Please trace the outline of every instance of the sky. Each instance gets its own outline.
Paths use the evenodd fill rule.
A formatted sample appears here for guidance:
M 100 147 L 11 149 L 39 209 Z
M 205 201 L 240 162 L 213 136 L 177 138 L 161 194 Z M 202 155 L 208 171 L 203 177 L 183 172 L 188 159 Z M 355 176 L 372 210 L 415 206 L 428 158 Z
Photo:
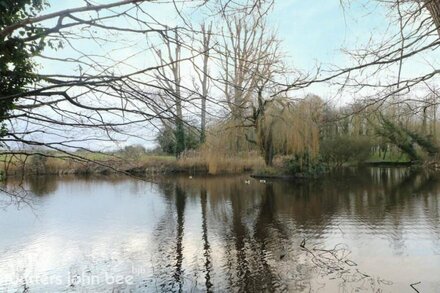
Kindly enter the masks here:
M 366 43 L 371 39 L 380 39 L 390 33 L 388 12 L 384 6 L 378 5 L 376 1 L 366 0 L 353 1 L 350 5 L 346 4 L 342 5 L 340 0 L 317 0 L 313 1 L 295 0 L 276 0 L 273 9 L 269 16 L 268 25 L 277 32 L 278 38 L 282 41 L 281 47 L 286 57 L 286 63 L 296 69 L 313 74 L 317 67 L 325 68 L 346 67 L 352 64 L 350 59 L 342 50 L 354 50 L 358 48 L 364 48 Z M 133 60 L 136 66 L 141 67 L 151 66 L 157 62 L 152 56 L 146 56 L 144 52 L 149 43 L 142 38 L 127 40 L 138 44 L 137 48 L 129 48 L 113 52 L 113 57 L 120 58 L 135 54 L 136 56 Z M 170 5 L 155 5 L 149 7 L 151 15 L 162 23 L 167 23 L 171 28 L 182 21 L 176 14 L 174 7 Z M 298 96 L 304 96 L 309 93 L 317 94 L 326 100 L 335 96 L 336 91 L 327 84 L 318 84 L 295 93 Z M 84 6 L 84 1 L 80 0 L 63 1 L 59 0 L 49 0 L 50 6 L 44 13 L 48 13 L 74 7 Z M 44 61 L 41 65 L 42 72 L 77 70 L 77 68 L 60 68 L 48 61 Z M 110 50 L 112 45 L 102 48 L 97 45 L 85 44 L 79 44 L 79 49 L 92 54 L 98 50 Z M 405 63 L 404 72 L 415 72 L 419 70 L 420 65 L 417 61 Z M 200 15 L 191 14 L 188 18 L 191 22 L 196 23 L 200 22 Z M 338 96 L 337 103 L 342 104 L 350 100 L 350 96 L 342 97 Z M 69 49 L 55 52 L 59 55 L 68 55 L 73 52 Z M 111 1 L 96 0 L 92 3 L 107 3 Z M 151 138 L 149 142 L 141 142 L 147 146 L 152 146 Z M 129 70 L 129 68 L 123 68 L 120 70 Z M 132 139 L 127 144 L 133 143 Z M 112 39 L 111 34 L 107 38 Z
M 277 0 L 275 4 L 273 13 L 271 17 L 271 22 L 277 30 L 288 58 L 295 68 L 308 72 L 314 72 L 318 66 L 322 68 L 347 67 L 352 63 L 348 56 L 344 53 L 342 49 L 353 50 L 364 47 L 368 40 L 376 35 L 385 33 L 387 25 L 386 11 L 384 7 L 371 4 L 372 1 L 355 1 L 349 6 L 342 6 L 340 0 L 320 0 L 311 2 L 298 0 Z M 327 85 L 321 84 L 305 90 L 301 94 L 314 93 L 324 98 L 334 94 Z
M 337 65 L 341 67 L 349 64 L 349 59 L 342 49 L 352 50 L 365 47 L 366 43 L 372 38 L 379 39 L 383 36 L 390 33 L 388 11 L 383 5 L 379 5 L 377 1 L 365 0 L 350 1 L 346 0 L 318 0 L 314 1 L 294 0 L 274 0 L 274 7 L 269 16 L 269 25 L 276 31 L 279 38 L 282 42 L 282 46 L 288 63 L 292 64 L 295 68 L 310 72 L 318 65 Z M 161 22 L 167 24 L 171 27 L 181 22 L 172 5 L 156 5 L 151 7 L 151 14 Z M 84 5 L 84 1 L 78 0 L 61 1 L 57 0 L 49 0 L 50 6 L 46 13 Z M 190 13 L 188 19 L 194 23 L 200 22 L 200 15 Z M 107 3 L 112 1 L 96 0 L 92 3 Z
M 294 64 L 303 69 L 309 69 L 315 62 L 332 63 L 338 62 L 341 58 L 340 49 L 346 42 L 348 36 L 352 31 L 346 22 L 346 17 L 343 10 L 338 1 L 334 0 L 316 1 L 314 5 L 307 1 L 295 0 L 282 0 L 276 2 L 271 21 L 277 29 L 288 55 L 293 59 Z
M 385 10 L 380 7 L 366 4 L 368 1 L 362 0 L 346 7 L 341 5 L 340 0 L 317 0 L 312 2 L 301 0 L 275 0 L 274 8 L 269 17 L 269 25 L 276 30 L 287 58 L 296 68 L 308 71 L 312 69 L 318 64 L 342 64 L 346 61 L 345 55 L 341 52 L 341 48 L 358 46 L 367 41 L 370 36 L 376 32 L 378 27 L 386 26 Z M 171 26 L 179 22 L 179 18 L 175 14 L 173 6 L 155 5 L 152 15 Z M 80 0 L 61 1 L 57 0 L 49 0 L 50 7 L 46 12 L 50 12 L 75 7 L 82 6 L 84 2 Z M 192 21 L 199 22 L 196 15 Z M 110 1 L 98 1 L 104 3 Z

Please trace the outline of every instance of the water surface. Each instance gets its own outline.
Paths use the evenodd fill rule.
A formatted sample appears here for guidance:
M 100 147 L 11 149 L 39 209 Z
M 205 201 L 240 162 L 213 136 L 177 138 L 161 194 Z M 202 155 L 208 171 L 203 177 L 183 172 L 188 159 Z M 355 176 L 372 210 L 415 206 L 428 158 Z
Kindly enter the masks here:
M 182 176 L 157 178 L 151 182 L 122 178 L 33 177 L 23 182 L 9 182 L 8 186 L 20 194 L 19 198 L 3 194 L 0 201 L 0 292 L 158 292 L 163 291 L 264 292 L 415 292 L 409 285 L 413 284 L 421 292 L 440 292 L 440 175 L 399 168 L 371 168 L 359 170 L 345 170 L 318 180 L 291 182 L 278 181 L 263 183 L 253 179 L 249 185 L 244 182 L 249 176 L 194 177 Z M 23 193 L 19 183 L 33 194 Z

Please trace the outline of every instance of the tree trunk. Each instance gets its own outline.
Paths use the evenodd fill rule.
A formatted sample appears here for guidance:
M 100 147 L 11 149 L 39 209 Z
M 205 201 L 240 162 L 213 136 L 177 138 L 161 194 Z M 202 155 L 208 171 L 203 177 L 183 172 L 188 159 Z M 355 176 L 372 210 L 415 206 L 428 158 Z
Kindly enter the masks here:
M 426 4 L 426 7 L 430 13 L 434 23 L 436 26 L 438 31 L 439 37 L 440 35 L 440 0 L 425 0 Z
M 202 25 L 201 29 L 203 34 L 203 69 L 201 81 L 202 88 L 201 107 L 201 129 L 200 142 L 204 144 L 206 137 L 206 103 L 208 92 L 208 64 L 210 55 L 209 54 L 211 34 L 212 25 L 211 24 L 206 32 L 205 25 Z
M 270 139 L 266 145 L 265 144 L 264 151 L 264 159 L 267 166 L 273 166 L 273 156 L 274 156 L 272 140 Z
M 179 41 L 178 32 L 176 28 L 175 33 L 176 44 L 175 53 L 176 64 L 173 67 L 173 72 L 175 88 L 175 93 L 176 115 L 176 135 L 175 133 L 176 139 L 176 156 L 178 157 L 185 149 L 185 142 L 184 125 L 182 109 L 181 87 L 180 64 L 181 46 Z
M 423 113 L 422 128 L 422 132 L 425 136 L 426 135 L 428 134 L 427 127 L 427 111 L 428 107 L 424 107 L 423 109 Z

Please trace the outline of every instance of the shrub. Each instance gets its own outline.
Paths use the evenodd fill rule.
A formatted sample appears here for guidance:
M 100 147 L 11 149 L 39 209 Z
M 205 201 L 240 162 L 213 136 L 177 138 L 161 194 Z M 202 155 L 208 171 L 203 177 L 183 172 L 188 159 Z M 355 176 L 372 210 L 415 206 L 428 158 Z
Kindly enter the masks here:
M 38 154 L 31 156 L 28 167 L 30 168 L 33 173 L 38 174 L 42 174 L 46 173 L 47 166 L 47 162 L 48 158 L 46 156 Z
M 307 177 L 314 177 L 326 172 L 327 169 L 320 157 L 313 158 L 307 153 L 302 154 L 297 154 L 289 157 L 285 159 L 284 164 L 286 171 L 290 174 Z
M 176 154 L 177 145 L 176 142 L 176 134 L 175 130 L 169 127 L 164 127 L 166 128 L 162 129 L 156 138 L 157 143 L 159 144 L 160 148 L 164 153 L 169 154 Z M 188 126 L 184 128 L 185 133 L 184 138 L 185 150 L 197 149 L 200 143 L 200 138 L 197 130 Z
M 126 147 L 120 151 L 119 151 L 121 156 L 122 155 L 125 159 L 132 160 L 137 160 L 147 153 L 146 152 L 145 148 L 141 145 L 131 145 Z
M 367 137 L 340 136 L 336 137 L 322 141 L 320 147 L 320 151 L 321 157 L 323 161 L 330 165 L 339 167 L 346 163 L 350 162 L 355 163 L 359 163 L 363 162 L 368 159 L 371 154 L 372 148 L 372 144 L 369 138 Z

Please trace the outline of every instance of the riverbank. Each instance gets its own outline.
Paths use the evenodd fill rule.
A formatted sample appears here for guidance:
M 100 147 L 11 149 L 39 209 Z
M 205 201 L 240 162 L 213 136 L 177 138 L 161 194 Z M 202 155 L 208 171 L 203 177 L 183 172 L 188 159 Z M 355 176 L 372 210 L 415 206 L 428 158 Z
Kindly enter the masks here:
M 295 172 L 286 162 L 286 157 L 275 157 L 273 167 L 267 167 L 258 152 L 249 152 L 236 155 L 214 154 L 194 151 L 186 153 L 178 159 L 174 156 L 146 153 L 119 156 L 105 153 L 77 153 L 67 156 L 59 153 L 31 154 L 0 157 L 0 170 L 2 178 L 13 176 L 30 175 L 66 175 L 70 174 L 81 175 L 99 174 L 103 175 L 118 174 L 127 174 L 141 176 L 161 174 L 185 173 L 190 174 L 205 174 L 216 175 L 250 173 L 256 178 L 263 179 L 282 179 L 286 180 L 302 178 L 314 178 L 332 169 L 324 163 L 320 163 L 306 172 Z M 377 158 L 372 158 L 361 164 L 368 166 L 407 166 L 412 166 L 411 162 L 399 158 L 395 160 Z M 347 163 L 342 166 L 358 166 L 358 163 Z
M 74 174 L 78 175 L 97 174 L 104 174 L 102 175 L 121 173 L 125 174 L 138 175 L 170 174 L 175 173 L 202 174 L 220 175 L 221 174 L 234 174 L 247 172 L 251 172 L 264 167 L 264 162 L 258 154 L 254 153 L 243 154 L 239 156 L 231 156 L 219 155 L 216 157 L 202 156 L 195 153 L 191 154 L 187 154 L 178 159 L 172 156 L 162 155 L 145 154 L 128 157 L 121 157 L 98 153 L 93 154 L 82 154 L 66 157 L 59 154 L 41 155 L 23 155 L 11 157 L 3 157 L 1 161 L 0 170 L 3 177 L 27 175 L 63 175 Z

